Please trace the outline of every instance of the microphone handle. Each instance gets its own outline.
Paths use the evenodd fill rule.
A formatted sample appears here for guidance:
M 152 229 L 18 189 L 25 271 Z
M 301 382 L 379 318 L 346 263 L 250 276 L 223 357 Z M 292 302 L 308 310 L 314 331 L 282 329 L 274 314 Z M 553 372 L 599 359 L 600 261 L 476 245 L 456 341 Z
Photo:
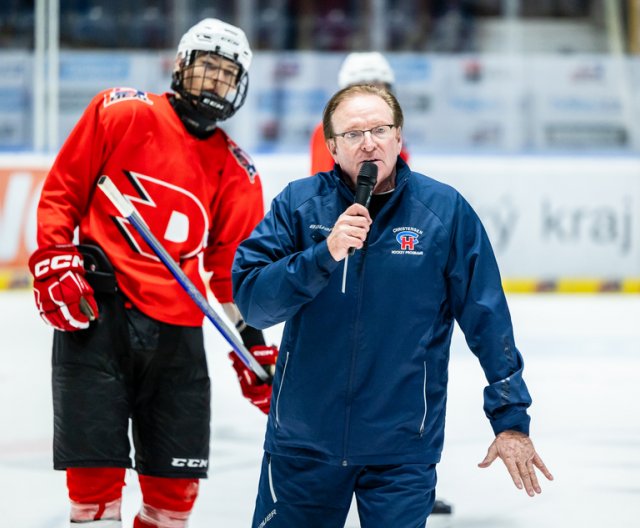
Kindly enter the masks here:
M 373 188 L 370 184 L 364 185 L 357 185 L 354 203 L 358 203 L 365 206 L 368 210 Z M 348 256 L 353 256 L 355 252 L 356 248 L 351 246 L 348 251 Z

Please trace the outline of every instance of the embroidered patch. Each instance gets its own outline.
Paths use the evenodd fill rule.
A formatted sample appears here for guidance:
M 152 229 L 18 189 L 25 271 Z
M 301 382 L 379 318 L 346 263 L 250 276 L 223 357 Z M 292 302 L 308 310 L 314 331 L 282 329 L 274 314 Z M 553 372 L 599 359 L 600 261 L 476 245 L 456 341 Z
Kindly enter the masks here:
M 106 107 L 119 102 L 130 100 L 138 100 L 152 106 L 153 102 L 148 97 L 147 93 L 133 88 L 119 87 L 111 90 L 109 93 L 105 94 L 103 106 Z
M 229 148 L 234 157 L 238 162 L 242 166 L 246 172 L 252 184 L 255 182 L 255 178 L 257 174 L 257 170 L 250 156 L 237 145 L 233 141 L 229 141 Z
M 392 250 L 392 254 L 423 255 L 423 251 L 416 250 L 416 247 L 419 243 L 419 238 L 423 233 L 423 231 L 419 229 L 410 227 L 401 227 L 397 228 L 393 228 L 393 232 L 396 240 L 399 245 L 399 249 Z

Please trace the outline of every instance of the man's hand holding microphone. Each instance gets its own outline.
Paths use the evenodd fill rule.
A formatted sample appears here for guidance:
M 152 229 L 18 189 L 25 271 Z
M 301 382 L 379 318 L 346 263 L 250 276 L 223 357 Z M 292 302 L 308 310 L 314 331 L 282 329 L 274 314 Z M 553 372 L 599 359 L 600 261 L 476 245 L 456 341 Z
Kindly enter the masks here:
M 357 177 L 354 203 L 350 206 L 340 215 L 327 239 L 328 250 L 335 260 L 339 261 L 353 254 L 355 250 L 363 247 L 372 222 L 368 209 L 371 196 L 377 181 L 378 166 L 371 162 L 363 162 Z

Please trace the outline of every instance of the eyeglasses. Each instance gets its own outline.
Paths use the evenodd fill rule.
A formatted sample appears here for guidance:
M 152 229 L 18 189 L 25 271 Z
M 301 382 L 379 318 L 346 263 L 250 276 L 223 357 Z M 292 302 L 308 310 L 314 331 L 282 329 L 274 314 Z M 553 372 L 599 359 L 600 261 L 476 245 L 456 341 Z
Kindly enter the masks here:
M 332 137 L 343 137 L 345 141 L 351 144 L 358 144 L 364 139 L 365 133 L 369 132 L 374 137 L 381 140 L 389 138 L 391 135 L 391 130 L 396 126 L 392 124 L 385 125 L 379 125 L 370 129 L 364 130 L 353 130 L 341 133 L 337 133 Z

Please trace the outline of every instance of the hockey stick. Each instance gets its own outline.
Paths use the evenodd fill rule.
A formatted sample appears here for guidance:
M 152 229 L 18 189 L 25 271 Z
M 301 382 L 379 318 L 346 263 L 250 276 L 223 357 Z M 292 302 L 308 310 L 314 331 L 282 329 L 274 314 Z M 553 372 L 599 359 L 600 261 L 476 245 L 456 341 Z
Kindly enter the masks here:
M 175 278 L 180 285 L 196 304 L 204 314 L 214 325 L 220 333 L 232 347 L 234 352 L 245 365 L 255 373 L 258 378 L 264 382 L 270 383 L 272 378 L 258 362 L 212 308 L 206 299 L 153 234 L 148 227 L 131 202 L 125 198 L 108 176 L 99 177 L 98 186 L 118 210 L 123 217 L 128 220 Z

